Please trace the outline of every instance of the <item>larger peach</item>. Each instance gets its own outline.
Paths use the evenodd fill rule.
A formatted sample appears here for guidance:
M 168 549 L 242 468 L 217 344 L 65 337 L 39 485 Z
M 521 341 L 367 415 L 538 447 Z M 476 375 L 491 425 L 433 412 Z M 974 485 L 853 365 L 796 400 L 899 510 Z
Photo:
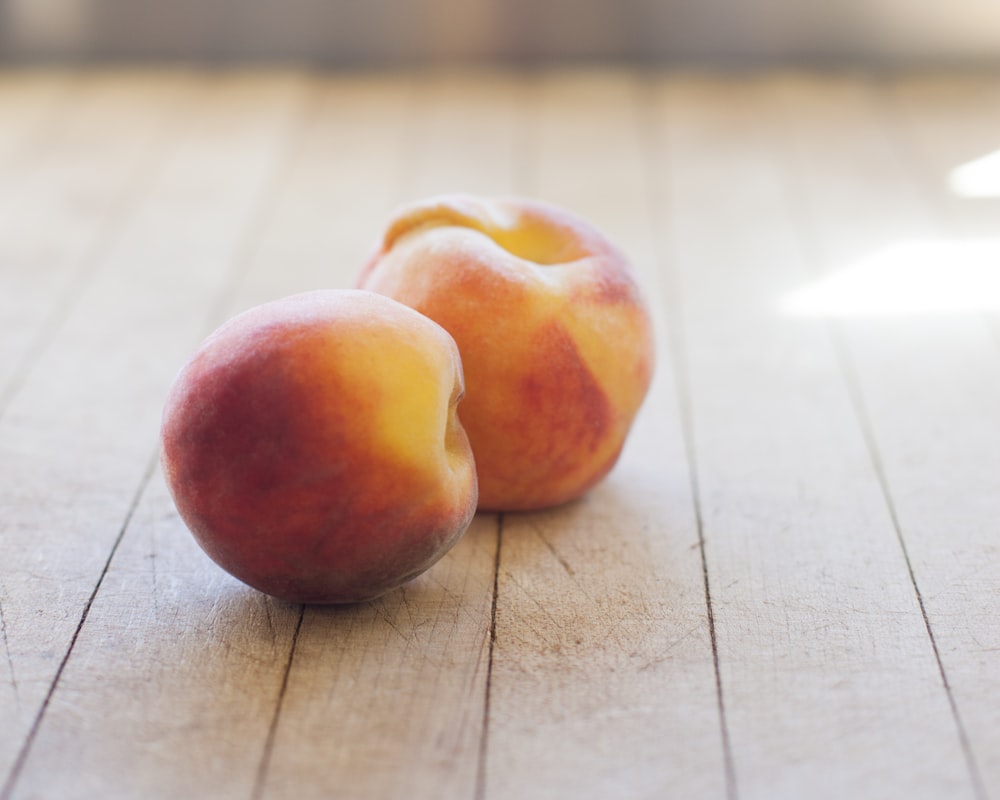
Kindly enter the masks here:
M 357 285 L 395 298 L 442 324 L 457 341 L 465 369 L 467 396 L 460 413 L 475 454 L 480 486 L 480 509 L 525 510 L 560 504 L 582 495 L 612 469 L 648 388 L 653 370 L 654 350 L 650 316 L 626 258 L 598 229 L 577 215 L 546 203 L 516 198 L 489 199 L 451 194 L 408 205 L 395 212 Z
M 353 602 L 370 599 L 409 580 L 438 560 L 466 530 L 476 509 L 477 484 L 470 446 L 455 412 L 463 393 L 463 374 L 456 344 L 441 327 L 411 309 L 378 294 L 353 290 L 311 292 L 260 305 L 233 318 L 207 339 L 180 372 L 167 399 L 162 422 L 162 466 L 177 509 L 207 554 L 226 570 L 253 587 L 288 601 L 315 603 Z

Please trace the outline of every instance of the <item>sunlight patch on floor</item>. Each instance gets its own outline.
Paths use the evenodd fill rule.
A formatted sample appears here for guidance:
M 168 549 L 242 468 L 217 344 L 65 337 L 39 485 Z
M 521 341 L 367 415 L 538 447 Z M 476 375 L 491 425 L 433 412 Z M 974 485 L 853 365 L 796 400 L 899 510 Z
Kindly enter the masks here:
M 781 307 L 784 312 L 795 315 L 833 316 L 946 313 L 1000 310 L 1000 239 L 980 240 L 934 240 L 901 242 L 874 253 L 830 275 L 783 298 Z
M 1000 197 L 1000 149 L 958 166 L 951 170 L 948 177 L 948 188 L 959 197 L 972 198 Z

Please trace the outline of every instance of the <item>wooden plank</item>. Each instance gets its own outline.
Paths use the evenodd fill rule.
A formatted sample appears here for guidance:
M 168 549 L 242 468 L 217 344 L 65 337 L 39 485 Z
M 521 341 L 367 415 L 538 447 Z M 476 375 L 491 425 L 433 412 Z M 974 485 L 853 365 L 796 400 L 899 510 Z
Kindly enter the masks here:
M 70 88 L 30 75 L 23 84 L 12 77 L 0 83 L 0 108 L 11 114 L 26 114 L 25 144 L 7 164 L 3 159 L 4 142 L 12 142 L 18 126 L 0 113 L 0 306 L 0 412 L 90 277 L 106 243 L 137 194 L 152 178 L 151 171 L 162 161 L 163 151 L 171 142 L 179 92 L 190 78 L 182 73 L 165 72 L 154 76 L 123 73 L 86 75 L 72 82 Z M 48 107 L 58 105 L 58 115 Z
M 64 105 L 68 100 L 71 104 L 76 81 L 71 73 L 65 70 L 45 69 L 46 70 L 0 70 L 0 169 L 16 161 L 40 139 L 58 129 L 53 123 L 63 118 L 65 112 Z
M 80 793 L 176 797 L 190 792 L 242 797 L 252 792 L 329 795 L 329 786 L 364 785 L 364 774 L 355 770 L 365 753 L 342 746 L 331 754 L 330 741 L 358 742 L 382 710 L 385 738 L 371 740 L 398 760 L 407 747 L 415 751 L 398 771 L 370 770 L 368 785 L 411 781 L 428 731 L 419 714 L 430 672 L 453 660 L 452 678 L 464 675 L 471 698 L 440 703 L 463 685 L 444 678 L 424 716 L 443 727 L 443 737 L 429 740 L 438 759 L 425 768 L 431 786 L 450 781 L 464 787 L 475 776 L 481 721 L 484 645 L 488 629 L 495 545 L 495 521 L 485 522 L 486 539 L 471 535 L 423 581 L 374 606 L 344 612 L 309 610 L 298 634 L 295 660 L 274 738 L 274 751 L 262 765 L 299 609 L 269 602 L 228 580 L 198 552 L 171 510 L 158 475 L 139 505 L 84 626 L 33 752 L 39 765 L 83 735 L 90 744 L 76 753 L 72 772 L 89 776 Z M 393 84 L 337 82 L 319 95 L 273 205 L 246 256 L 245 273 L 233 284 L 223 315 L 278 294 L 316 286 L 348 284 L 371 242 L 356 235 L 368 212 L 374 237 L 397 174 L 393 155 L 404 157 L 406 120 L 413 116 L 407 94 Z M 131 690 L 108 682 L 101 670 L 109 643 L 134 640 L 138 630 L 145 634 L 120 679 Z M 427 646 L 424 659 L 415 659 L 413 643 L 401 648 L 393 624 Z M 399 696 L 411 696 L 412 726 L 398 725 Z M 329 688 L 353 663 L 358 665 L 359 679 L 334 691 Z M 469 593 L 485 602 L 485 613 L 469 613 Z M 119 762 L 133 767 L 113 781 L 107 777 Z M 302 731 L 313 729 L 315 750 L 303 746 Z M 37 786 L 39 768 L 26 774 L 24 786 Z M 174 769 L 179 753 L 190 766 L 183 773 Z M 384 668 L 393 658 L 404 658 L 398 672 Z M 121 710 L 99 722 L 104 707 Z M 468 764 L 471 771 L 449 769 L 457 763 Z M 460 759 L 449 750 L 464 743 Z M 73 701 L 74 715 L 59 705 Z M 66 777 L 42 785 L 58 788 Z M 381 698 L 395 702 L 380 709 Z M 336 753 L 345 761 L 337 770 Z
M 648 197 L 637 84 L 629 74 L 599 72 L 546 74 L 535 92 L 536 120 L 530 186 L 532 193 L 577 211 L 607 231 L 630 255 L 652 293 L 658 318 L 658 369 L 655 383 L 619 464 L 608 478 L 581 501 L 551 511 L 505 516 L 499 566 L 494 659 L 490 689 L 485 797 L 509 798 L 722 796 L 725 777 L 702 568 L 668 342 L 656 290 L 659 284 Z
M 522 191 L 528 167 L 530 132 L 524 112 L 531 79 L 518 79 L 505 73 L 471 69 L 459 71 L 442 70 L 427 74 L 422 82 L 418 105 L 421 120 L 414 132 L 413 153 L 420 152 L 420 157 L 407 158 L 403 161 L 399 196 L 406 201 L 442 193 L 459 192 L 487 195 L 502 195 Z
M 313 83 L 305 128 L 297 140 L 295 156 L 285 165 L 280 194 L 276 196 L 266 220 L 246 253 L 243 275 L 234 284 L 234 295 L 219 316 L 229 316 L 251 306 L 294 293 L 316 289 L 353 287 L 357 273 L 374 245 L 387 211 L 398 201 L 399 180 L 407 161 L 416 157 L 411 149 L 409 116 L 416 116 L 413 81 L 396 75 L 321 75 Z
M 896 82 L 887 98 L 898 111 L 898 126 L 908 147 L 911 168 L 922 177 L 926 200 L 933 208 L 937 223 L 945 237 L 997 244 L 997 227 L 1000 216 L 1000 139 L 997 135 L 1000 88 L 995 73 L 982 73 L 939 75 L 933 74 Z M 995 340 L 1000 344 L 1000 282 L 994 281 L 983 291 L 988 304 L 986 321 Z
M 894 117 L 888 122 L 899 133 L 903 157 L 908 158 L 907 167 L 925 190 L 923 200 L 933 212 L 942 234 L 972 238 L 996 238 L 997 219 L 1000 214 L 1000 137 L 997 130 L 1000 125 L 1000 86 L 995 73 L 954 73 L 905 76 L 885 85 L 884 106 L 892 110 Z
M 886 500 L 825 319 L 781 314 L 780 300 L 811 279 L 809 241 L 796 229 L 801 219 L 784 159 L 788 121 L 774 99 L 780 79 L 723 80 L 696 76 L 667 79 L 660 89 L 659 140 L 666 153 L 668 201 L 661 217 L 673 241 L 679 293 L 674 310 L 680 319 L 700 508 L 717 634 L 725 717 L 731 741 L 736 793 L 741 797 L 973 797 L 974 791 L 941 677 Z M 891 197 L 882 198 L 883 179 L 860 172 L 873 196 L 869 214 L 891 213 Z M 819 96 L 808 108 L 838 101 L 819 81 L 805 87 Z M 834 190 L 844 189 L 835 171 L 828 172 Z
M 295 650 L 261 796 L 323 798 L 340 794 L 354 798 L 380 798 L 406 795 L 448 798 L 471 797 L 476 784 L 484 702 L 495 545 L 495 523 L 490 517 L 478 517 L 460 543 L 432 569 L 403 588 L 370 603 L 350 608 L 307 609 Z
M 479 515 L 464 538 L 439 564 L 410 584 L 370 604 L 348 609 L 305 609 L 261 797 L 325 798 L 338 795 L 360 799 L 406 796 L 445 798 L 472 797 L 479 779 L 497 541 L 496 515 Z M 521 110 L 516 102 L 517 84 L 502 76 L 485 74 L 472 79 L 447 72 L 418 80 L 410 99 L 381 95 L 382 107 L 398 114 L 391 124 L 356 131 L 370 157 L 397 165 L 390 199 L 381 190 L 376 203 L 365 203 L 366 246 L 373 244 L 392 206 L 422 196 L 457 190 L 507 193 L 513 190 L 520 144 Z M 338 202 L 354 206 L 356 199 L 346 195 Z M 353 281 L 355 265 L 342 279 Z
M 998 136 L 994 81 L 936 76 L 893 83 L 885 94 L 858 77 L 666 78 L 646 93 L 629 72 L 550 72 L 537 83 L 494 74 L 321 77 L 222 74 L 186 88 L 186 78 L 163 76 L 144 100 L 141 74 L 74 82 L 59 113 L 37 106 L 38 131 L 60 117 L 67 125 L 39 140 L 8 138 L 18 157 L 0 161 L 0 203 L 27 224 L 8 227 L 0 246 L 36 265 L 25 285 L 35 294 L 46 334 L 0 416 L 0 720 L 0 798 L 26 797 L 609 797 L 987 797 L 999 795 L 996 634 L 999 344 L 981 315 L 829 318 L 783 314 L 780 300 L 902 240 L 994 237 L 997 201 L 950 196 L 949 169 L 986 151 Z M 160 404 L 173 372 L 211 325 L 253 303 L 318 286 L 349 286 L 391 206 L 421 195 L 453 190 L 531 193 L 576 209 L 600 224 L 633 256 L 656 308 L 660 372 L 620 465 L 585 501 L 546 513 L 478 517 L 469 535 L 431 572 L 389 597 L 355 609 L 306 609 L 273 601 L 229 579 L 200 552 L 174 512 L 160 475 L 150 470 Z M 38 292 L 47 268 L 78 276 L 60 301 Z M 44 213 L 67 234 L 47 243 Z M 713 661 L 713 621 L 719 661 L 721 717 Z M 84 207 L 59 203 L 80 191 Z
M 149 507 L 135 505 L 154 453 L 161 405 L 169 382 L 200 334 L 263 204 L 287 148 L 303 89 L 298 76 L 217 76 L 192 89 L 185 103 L 186 123 L 152 185 L 135 206 L 66 319 L 0 420 L 0 480 L 6 488 L 2 502 L 3 617 L 7 668 L 0 689 L 4 727 L 0 742 L 4 797 L 151 796 L 166 772 L 185 789 L 195 789 L 224 746 L 216 739 L 203 748 L 204 761 L 178 760 L 171 745 L 194 737 L 179 697 L 164 685 L 181 670 L 202 667 L 212 691 L 204 708 L 218 710 L 212 700 L 239 695 L 244 715 L 274 707 L 251 678 L 262 672 L 275 678 L 271 688 L 277 692 L 286 653 L 280 648 L 283 619 L 272 620 L 271 605 L 242 593 L 214 594 L 219 578 L 199 592 L 187 571 L 194 558 L 161 494 L 152 493 Z M 141 530 L 108 569 L 124 527 L 130 520 Z M 236 673 L 221 656 L 232 651 L 253 654 Z M 157 719 L 149 710 L 176 703 L 178 714 Z M 237 787 L 254 783 L 251 775 L 225 775 Z M 230 751 L 244 752 L 244 743 L 230 730 Z M 139 767 L 148 762 L 160 765 L 161 773 Z M 200 618 L 184 605 L 190 600 L 201 613 Z
M 997 489 L 1000 472 L 1000 349 L 975 307 L 963 313 L 935 313 L 932 295 L 924 314 L 845 316 L 840 322 L 880 466 L 949 689 L 972 780 L 981 798 L 1000 795 L 1000 708 L 985 699 L 1000 692 L 1000 640 L 995 622 L 1000 611 L 1000 557 L 995 534 L 1000 505 Z M 852 236 L 858 222 L 888 205 L 909 216 L 920 236 L 902 241 L 912 262 L 905 267 L 937 273 L 943 293 L 979 242 L 995 240 L 1000 198 L 956 196 L 951 180 L 954 168 L 982 156 L 1000 143 L 999 85 L 981 77 L 934 76 L 899 80 L 877 94 L 852 85 L 838 94 L 838 118 L 818 112 L 820 97 L 800 91 L 794 96 L 797 137 L 813 146 L 800 148 L 800 162 L 823 260 L 830 272 L 853 267 L 833 257 Z M 877 162 L 884 165 L 880 192 L 873 197 L 855 176 Z M 830 185 L 840 186 L 841 197 L 830 198 Z M 821 143 L 815 132 L 820 126 L 827 132 Z M 982 286 L 982 297 L 989 299 L 990 286 Z

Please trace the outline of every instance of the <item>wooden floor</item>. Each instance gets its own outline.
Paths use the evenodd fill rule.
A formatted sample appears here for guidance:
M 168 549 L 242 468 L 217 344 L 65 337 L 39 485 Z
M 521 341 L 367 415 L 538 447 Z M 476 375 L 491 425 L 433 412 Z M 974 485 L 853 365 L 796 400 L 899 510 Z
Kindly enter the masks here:
M 529 74 L 324 75 L 295 72 L 2 72 L 0 80 L 0 799 L 18 798 L 407 798 L 487 800 L 662 798 L 1000 798 L 1000 166 L 982 158 L 1000 149 L 1000 75 L 731 74 L 545 70 Z M 633 258 L 658 319 L 658 376 L 619 466 L 584 501 L 544 513 L 479 516 L 462 542 L 429 573 L 369 606 L 305 609 L 269 599 L 231 580 L 201 553 L 175 513 L 156 465 L 159 413 L 171 377 L 204 334 L 247 305 L 310 288 L 349 286 L 389 212 L 400 202 L 452 190 L 537 196 L 575 209 L 607 231 Z

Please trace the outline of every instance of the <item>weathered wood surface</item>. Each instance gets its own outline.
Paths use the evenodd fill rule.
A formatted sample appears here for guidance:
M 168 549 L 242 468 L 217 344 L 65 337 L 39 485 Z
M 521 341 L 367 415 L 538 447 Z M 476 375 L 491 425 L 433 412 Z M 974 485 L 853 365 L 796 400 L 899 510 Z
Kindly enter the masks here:
M 979 271 L 973 300 L 956 312 L 933 307 L 971 252 L 994 258 L 1000 238 L 1000 196 L 960 196 L 951 171 L 1000 147 L 1000 78 L 987 75 L 764 74 L 748 76 L 662 74 L 623 69 L 382 75 L 281 72 L 36 72 L 0 74 L 0 798 L 661 798 L 1000 798 L 1000 262 Z M 658 376 L 621 461 L 610 477 L 580 502 L 539 514 L 483 515 L 443 562 L 408 586 L 364 607 L 303 609 L 259 595 L 223 573 L 200 552 L 174 511 L 156 464 L 158 414 L 170 379 L 200 338 L 225 318 L 257 302 L 312 288 L 349 286 L 389 212 L 399 202 L 442 191 L 535 195 L 574 209 L 601 225 L 632 256 L 657 320 Z M 941 286 L 916 303 L 908 269 Z M 848 303 L 829 286 L 850 278 Z

